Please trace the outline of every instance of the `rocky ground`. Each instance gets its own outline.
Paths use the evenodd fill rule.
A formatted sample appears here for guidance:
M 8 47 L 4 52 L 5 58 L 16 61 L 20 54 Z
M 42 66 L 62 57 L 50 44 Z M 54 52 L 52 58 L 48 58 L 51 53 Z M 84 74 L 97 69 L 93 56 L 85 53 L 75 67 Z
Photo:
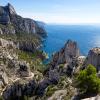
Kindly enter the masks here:
M 30 98 L 34 98 L 34 100 L 38 100 L 42 95 L 42 99 L 44 100 L 48 99 L 49 100 L 51 98 L 56 98 L 59 94 L 59 96 L 61 99 L 67 96 L 68 93 L 69 95 L 68 99 L 69 97 L 70 99 L 70 95 L 71 97 L 73 93 L 71 91 L 70 94 L 67 90 L 67 88 L 74 92 L 74 90 L 72 86 L 70 84 L 72 83 L 71 79 L 66 77 L 66 74 L 62 75 L 60 74 L 63 72 L 60 72 L 61 68 L 60 69 L 55 67 L 54 69 L 50 69 L 50 70 L 45 72 L 45 74 L 41 73 L 41 71 L 36 69 L 35 63 L 34 62 L 32 66 L 29 60 L 29 62 L 24 60 L 25 59 L 20 59 L 17 51 L 19 51 L 19 49 L 14 42 L 9 40 L 10 41 L 0 38 L 0 71 L 1 75 L 0 79 L 1 95 L 3 96 L 4 100 L 18 100 L 22 99 L 24 100 L 24 97 Z M 66 93 L 62 94 L 61 95 L 61 91 L 67 91 Z M 54 95 L 51 94 L 55 93 L 54 94 Z M 66 78 L 66 82 L 65 80 Z
M 89 51 L 88 57 L 80 56 L 79 49 L 76 42 L 69 40 L 67 42 L 63 48 L 58 52 L 54 54 L 49 64 L 44 67 L 41 65 L 43 58 L 42 52 L 38 53 L 35 52 L 35 55 L 31 53 L 31 55 L 28 51 L 28 56 L 26 52 L 20 50 L 17 44 L 10 40 L 6 40 L 2 38 L 0 38 L 0 93 L 4 100 L 50 100 L 72 100 L 76 99 L 73 96 L 77 94 L 77 90 L 74 86 L 73 83 L 73 79 L 78 72 L 85 66 L 91 63 L 94 65 L 95 64 L 97 65 L 100 63 L 95 61 L 99 60 L 99 52 L 100 48 L 93 48 L 93 49 Z M 98 65 L 97 67 L 96 65 L 96 67 L 98 71 L 98 76 L 99 74 Z M 96 59 L 97 60 L 92 60 L 92 59 Z M 41 60 L 38 59 L 42 58 L 41 59 Z M 35 61 L 33 60 L 34 58 L 35 60 Z

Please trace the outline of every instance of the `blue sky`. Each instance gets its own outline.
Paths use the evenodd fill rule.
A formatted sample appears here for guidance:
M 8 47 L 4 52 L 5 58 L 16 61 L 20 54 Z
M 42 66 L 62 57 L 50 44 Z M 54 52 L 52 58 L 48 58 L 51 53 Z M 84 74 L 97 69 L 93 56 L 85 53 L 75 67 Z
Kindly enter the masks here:
M 100 23 L 100 0 L 0 0 L 0 5 L 6 5 L 8 2 L 12 4 L 15 8 L 17 13 L 24 17 L 32 18 L 33 19 L 43 21 L 47 23 L 58 23 L 67 24 L 71 24 L 76 23 L 74 24 L 83 23 L 81 24 L 86 23 Z

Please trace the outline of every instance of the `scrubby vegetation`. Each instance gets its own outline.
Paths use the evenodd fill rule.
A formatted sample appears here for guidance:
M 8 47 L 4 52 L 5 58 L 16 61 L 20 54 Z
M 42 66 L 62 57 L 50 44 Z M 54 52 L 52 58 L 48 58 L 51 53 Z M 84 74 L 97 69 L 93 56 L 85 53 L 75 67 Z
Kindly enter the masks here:
M 28 34 L 24 33 L 20 32 L 22 33 L 10 34 L 2 34 L 4 35 L 0 34 L 0 37 L 6 39 L 7 40 L 11 40 L 15 42 L 24 42 L 25 41 L 34 43 L 34 45 L 39 45 L 41 41 L 41 37 L 35 34 Z
M 90 65 L 88 65 L 88 67 L 84 70 L 80 71 L 80 72 L 76 79 L 76 87 L 80 90 L 78 91 L 82 94 L 88 94 L 86 95 L 91 94 L 99 93 L 100 91 L 100 80 L 97 76 L 96 68 L 94 66 Z
M 54 93 L 57 89 L 57 87 L 53 85 L 49 86 L 48 87 L 46 93 L 47 98 L 48 97 L 52 95 L 53 93 L 54 95 Z
M 66 75 L 64 76 L 60 76 L 60 77 L 59 81 L 57 85 L 50 85 L 47 89 L 46 93 L 46 97 L 50 97 L 56 92 L 62 90 L 66 91 L 65 95 L 64 95 L 62 100 L 70 100 L 74 93 L 75 92 L 73 87 L 71 86 L 70 77 L 69 79 Z
M 17 53 L 18 51 L 19 58 L 20 60 L 24 60 L 28 62 L 30 64 L 31 68 L 31 70 L 36 70 L 42 73 L 46 70 L 46 67 L 44 63 L 43 65 L 43 61 L 45 58 L 45 54 L 42 52 L 38 50 L 33 53 L 29 52 L 21 51 L 23 50 L 18 50 Z

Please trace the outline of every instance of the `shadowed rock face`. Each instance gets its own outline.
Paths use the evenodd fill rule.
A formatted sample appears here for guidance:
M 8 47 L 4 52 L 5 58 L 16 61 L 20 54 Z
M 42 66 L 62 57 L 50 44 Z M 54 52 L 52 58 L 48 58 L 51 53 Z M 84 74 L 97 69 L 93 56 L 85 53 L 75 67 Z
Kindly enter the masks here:
M 31 96 L 29 97 L 33 96 L 34 93 L 37 86 L 34 80 L 30 81 L 29 82 L 29 83 L 22 85 L 23 84 L 16 83 L 10 86 L 4 91 L 3 96 L 4 100 L 24 100 L 24 96 L 26 95 L 27 96 Z
M 94 48 L 90 50 L 86 59 L 85 63 L 83 64 L 85 64 L 84 67 L 88 66 L 88 64 L 91 64 L 95 66 L 98 71 L 100 71 L 100 48 Z
M 22 33 L 20 32 L 25 33 L 30 33 L 37 34 L 41 36 L 46 36 L 47 35 L 45 30 L 43 26 L 45 25 L 42 25 L 42 26 L 38 24 L 39 23 L 33 20 L 28 18 L 24 18 L 18 15 L 17 14 L 14 8 L 11 4 L 8 3 L 8 5 L 4 7 L 2 6 L 0 6 L 0 24 L 5 25 L 6 25 L 5 31 L 6 30 L 5 32 L 4 30 L 4 26 L 2 27 L 0 27 L 0 31 L 2 31 L 2 33 L 8 34 L 13 32 L 14 33 Z M 12 29 L 14 30 L 10 31 L 8 31 L 12 28 L 11 27 L 14 27 Z M 9 25 L 10 27 L 7 26 Z
M 4 7 L 0 6 L 0 24 L 5 24 L 3 25 L 7 24 L 10 24 L 10 15 L 15 15 L 16 13 L 16 12 L 12 5 L 8 3 L 8 5 Z
M 47 87 L 50 85 L 57 85 L 59 81 L 59 76 L 60 78 L 59 74 L 56 69 L 54 70 L 50 70 L 49 73 L 48 77 L 43 79 L 38 85 L 38 86 L 36 90 L 36 95 L 41 96 L 43 96 Z
M 5 8 L 1 6 L 0 9 L 0 24 L 9 24 L 10 22 L 9 11 L 6 9 L 8 9 L 7 6 Z

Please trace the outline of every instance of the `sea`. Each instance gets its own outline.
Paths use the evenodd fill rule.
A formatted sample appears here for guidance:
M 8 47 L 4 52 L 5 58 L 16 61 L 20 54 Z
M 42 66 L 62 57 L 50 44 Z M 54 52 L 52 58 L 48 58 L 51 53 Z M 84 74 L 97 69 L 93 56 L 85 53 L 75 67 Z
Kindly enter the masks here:
M 100 25 L 56 25 L 52 24 L 54 25 L 49 24 L 51 25 L 46 25 L 45 28 L 47 32 L 48 36 L 46 37 L 44 42 L 43 43 L 44 47 L 43 45 L 42 50 L 44 50 L 48 55 L 50 58 L 52 55 L 52 54 L 60 50 L 69 39 L 77 42 L 78 46 L 80 50 L 80 52 L 82 56 L 86 56 L 91 48 L 96 47 L 100 47 Z

